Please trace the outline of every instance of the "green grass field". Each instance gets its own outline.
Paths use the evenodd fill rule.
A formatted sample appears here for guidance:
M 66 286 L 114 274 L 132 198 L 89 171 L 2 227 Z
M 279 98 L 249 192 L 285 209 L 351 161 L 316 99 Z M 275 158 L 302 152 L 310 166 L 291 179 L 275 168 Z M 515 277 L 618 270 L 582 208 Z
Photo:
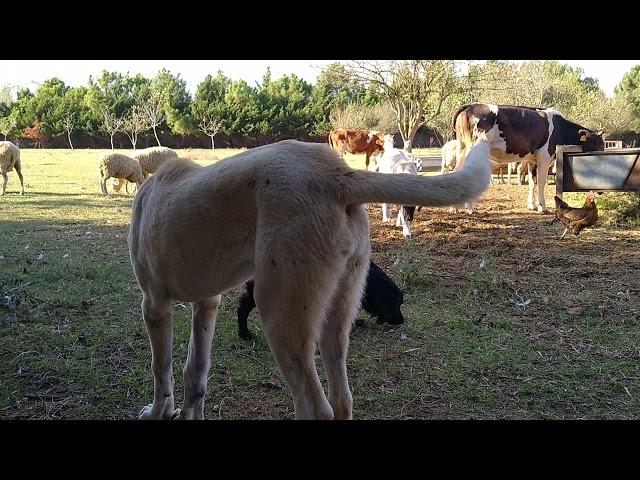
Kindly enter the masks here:
M 356 419 L 525 418 L 638 418 L 640 391 L 640 307 L 638 281 L 640 261 L 637 223 L 626 223 L 614 215 L 621 202 L 614 196 L 596 200 L 604 207 L 601 226 L 558 243 L 561 228 L 526 210 L 526 187 L 494 185 L 479 204 L 476 217 L 451 214 L 442 209 L 424 209 L 416 214 L 413 239 L 405 242 L 398 229 L 382 224 L 379 206 L 368 206 L 372 229 L 372 256 L 406 292 L 403 310 L 407 323 L 392 329 L 361 316 L 366 322 L 352 331 L 348 364 Z M 149 345 L 140 310 L 141 295 L 129 263 L 127 241 L 132 195 L 99 195 L 95 150 L 22 150 L 26 194 L 20 197 L 18 177 L 10 171 L 7 195 L 0 197 L 0 419 L 133 419 L 153 395 Z M 218 317 L 205 413 L 208 419 L 293 419 L 293 404 L 271 354 L 254 311 L 249 320 L 256 339 L 244 342 L 237 335 L 235 308 L 239 289 L 225 295 Z M 189 337 L 189 305 L 175 305 L 174 367 L 178 405 L 182 398 L 182 369 Z M 230 150 L 180 150 L 180 154 L 206 165 L 237 152 Z M 364 156 L 346 156 L 354 167 L 363 168 Z M 576 194 L 566 197 L 576 205 L 584 197 Z M 439 155 L 434 150 L 416 152 L 420 156 Z

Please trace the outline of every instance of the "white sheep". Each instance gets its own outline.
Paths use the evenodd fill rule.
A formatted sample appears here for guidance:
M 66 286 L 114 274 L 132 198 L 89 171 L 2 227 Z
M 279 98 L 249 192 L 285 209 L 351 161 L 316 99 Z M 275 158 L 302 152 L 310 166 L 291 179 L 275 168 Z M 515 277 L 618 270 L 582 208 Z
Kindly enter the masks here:
M 0 141 L 0 171 L 3 177 L 3 183 L 0 195 L 5 195 L 6 187 L 8 180 L 7 172 L 13 171 L 14 167 L 21 183 L 21 195 L 24 195 L 24 189 L 23 176 L 21 171 L 20 150 L 16 145 L 9 141 Z
M 442 163 L 441 161 L 441 174 L 454 171 L 456 165 L 457 155 L 457 140 L 452 140 L 445 143 L 441 150 Z
M 167 160 L 173 158 L 178 158 L 178 154 L 173 150 L 167 147 L 152 147 L 134 152 L 131 157 L 139 162 L 142 168 L 145 177 L 156 172 L 159 166 Z
M 123 179 L 136 184 L 141 185 L 145 178 L 140 163 L 132 158 L 122 154 L 110 152 L 99 156 L 100 192 L 105 195 L 107 194 L 106 181 L 110 178 L 116 178 Z

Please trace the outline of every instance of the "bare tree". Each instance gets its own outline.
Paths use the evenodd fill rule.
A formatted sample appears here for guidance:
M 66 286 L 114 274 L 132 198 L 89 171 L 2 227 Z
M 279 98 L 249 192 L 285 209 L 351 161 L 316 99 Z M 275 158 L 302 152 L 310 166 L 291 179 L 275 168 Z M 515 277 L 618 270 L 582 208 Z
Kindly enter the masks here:
M 633 120 L 633 114 L 628 103 L 620 97 L 615 97 L 611 99 L 606 97 L 603 92 L 598 91 L 583 95 L 578 102 L 570 112 L 572 119 L 581 125 L 596 130 L 602 130 L 609 135 L 617 135 L 629 131 L 629 127 Z
M 386 102 L 382 104 L 370 106 L 354 103 L 350 103 L 342 107 L 337 107 L 332 110 L 330 114 L 330 121 L 333 128 L 352 128 L 368 130 L 374 130 L 385 133 L 397 133 L 397 128 L 395 114 Z
M 215 147 L 214 140 L 214 136 L 222 129 L 223 121 L 214 116 L 207 114 L 201 120 L 198 125 L 201 131 L 207 135 L 210 136 L 213 150 Z
M 4 140 L 7 141 L 7 135 L 11 133 L 14 129 L 16 125 L 16 118 L 9 116 L 0 118 L 0 134 L 4 134 Z
M 110 134 L 111 146 L 112 150 L 114 150 L 113 138 L 116 132 L 120 131 L 122 127 L 123 122 L 123 118 L 119 117 L 116 117 L 115 113 L 110 113 L 103 109 L 103 125 L 106 132 Z
M 62 124 L 68 136 L 69 145 L 72 150 L 74 149 L 71 139 L 71 133 L 75 125 L 75 115 L 70 112 L 65 114 L 62 118 Z
M 0 103 L 3 103 L 7 105 L 11 105 L 14 101 L 13 93 L 14 85 L 4 84 L 0 88 Z
M 136 146 L 139 134 L 147 130 L 150 126 L 147 116 L 144 111 L 143 106 L 136 104 L 133 107 L 129 116 L 124 120 L 122 128 L 127 135 L 131 142 L 134 150 L 136 150 Z
M 456 109 L 463 104 L 460 102 L 446 101 L 440 113 L 440 114 L 431 119 L 427 126 L 432 129 L 441 147 L 448 141 L 453 139 L 455 134 L 452 124 L 452 116 Z
M 351 78 L 363 86 L 377 89 L 388 102 L 396 116 L 398 129 L 403 139 L 407 150 L 411 152 L 411 146 L 416 133 L 421 126 L 429 122 L 439 114 L 446 99 L 451 95 L 456 92 L 459 85 L 456 75 L 456 62 L 439 60 L 410 60 L 406 61 L 354 61 L 350 63 Z
M 158 146 L 162 146 L 156 132 L 157 126 L 161 124 L 164 119 L 164 112 L 162 98 L 162 93 L 153 93 L 144 102 L 142 106 L 144 113 L 148 121 L 149 127 L 153 129 L 154 135 L 156 139 Z

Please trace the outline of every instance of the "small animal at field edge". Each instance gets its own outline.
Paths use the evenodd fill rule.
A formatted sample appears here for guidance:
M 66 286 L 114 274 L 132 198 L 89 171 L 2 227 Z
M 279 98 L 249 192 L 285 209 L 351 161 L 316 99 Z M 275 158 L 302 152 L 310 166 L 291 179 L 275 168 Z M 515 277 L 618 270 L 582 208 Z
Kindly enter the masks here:
M 577 235 L 585 228 L 592 226 L 598 221 L 598 211 L 594 200 L 596 192 L 590 191 L 586 199 L 583 207 L 577 208 L 571 207 L 565 202 L 556 196 L 554 198 L 556 205 L 555 219 L 559 220 L 565 227 L 565 230 L 560 238 L 563 239 L 567 232 Z

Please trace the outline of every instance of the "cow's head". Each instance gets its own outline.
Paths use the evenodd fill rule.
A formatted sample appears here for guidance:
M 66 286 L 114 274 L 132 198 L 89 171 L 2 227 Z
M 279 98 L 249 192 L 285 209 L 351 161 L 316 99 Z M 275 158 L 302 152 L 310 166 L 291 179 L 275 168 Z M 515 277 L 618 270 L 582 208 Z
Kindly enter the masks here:
M 368 140 L 369 144 L 372 144 L 382 149 L 384 144 L 384 136 L 383 134 L 376 131 L 370 131 L 368 135 Z
M 585 129 L 580 129 L 578 133 L 580 145 L 581 145 L 584 151 L 604 151 L 604 146 L 603 131 L 591 132 Z

